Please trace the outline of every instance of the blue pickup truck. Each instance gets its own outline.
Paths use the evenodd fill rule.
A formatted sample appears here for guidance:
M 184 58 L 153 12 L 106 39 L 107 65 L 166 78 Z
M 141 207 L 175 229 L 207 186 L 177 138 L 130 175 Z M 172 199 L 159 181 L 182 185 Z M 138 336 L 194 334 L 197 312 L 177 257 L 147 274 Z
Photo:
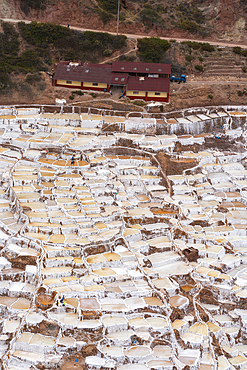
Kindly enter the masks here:
M 180 77 L 170 76 L 170 81 L 172 82 L 176 82 L 181 83 L 181 82 L 185 83 L 186 82 L 186 78 L 185 75 L 181 75 Z

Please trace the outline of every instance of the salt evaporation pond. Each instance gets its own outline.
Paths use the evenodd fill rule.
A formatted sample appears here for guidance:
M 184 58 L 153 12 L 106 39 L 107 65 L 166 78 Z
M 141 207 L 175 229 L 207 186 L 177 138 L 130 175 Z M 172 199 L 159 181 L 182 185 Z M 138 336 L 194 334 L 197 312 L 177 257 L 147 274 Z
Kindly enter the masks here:
M 0 210 L 1 271 L 0 288 L 0 364 L 3 369 L 55 368 L 69 360 L 69 353 L 92 369 L 136 370 L 197 368 L 201 370 L 214 369 L 246 368 L 247 352 L 243 339 L 246 334 L 245 322 L 247 315 L 244 305 L 247 294 L 247 216 L 246 107 L 209 107 L 134 117 L 131 112 L 111 112 L 110 116 L 103 110 L 79 107 L 30 107 L 0 107 Z M 70 163 L 74 152 L 76 157 L 74 164 Z

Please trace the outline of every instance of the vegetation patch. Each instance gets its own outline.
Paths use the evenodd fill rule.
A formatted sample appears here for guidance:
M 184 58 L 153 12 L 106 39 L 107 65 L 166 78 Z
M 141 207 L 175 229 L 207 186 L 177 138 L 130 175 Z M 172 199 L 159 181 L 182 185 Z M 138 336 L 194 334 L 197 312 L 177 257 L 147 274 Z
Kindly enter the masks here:
M 200 72 L 203 72 L 204 70 L 202 65 L 195 65 L 195 69 Z
M 42 75 L 39 73 L 36 73 L 32 74 L 28 74 L 26 77 L 25 82 L 33 85 L 34 84 L 35 84 L 42 81 Z
M 22 11 L 27 15 L 28 15 L 31 9 L 35 9 L 44 10 L 46 9 L 46 0 L 21 0 L 20 5 Z
M 196 7 L 188 3 L 180 3 L 180 4 L 176 6 L 176 14 L 178 19 L 179 19 L 175 24 L 176 27 L 183 30 L 188 31 L 191 33 L 199 34 L 204 36 L 209 33 L 204 24 L 205 20 L 205 18 L 202 11 Z
M 203 43 L 192 41 L 184 41 L 180 44 L 186 45 L 191 49 L 195 50 L 199 50 L 200 49 L 202 51 L 212 52 L 215 51 L 215 50 L 214 46 L 208 43 Z
M 145 101 L 140 99 L 141 100 L 137 99 L 133 101 L 133 104 L 140 107 L 146 106 L 147 104 Z
M 118 0 L 98 0 L 98 4 L 104 11 L 109 12 L 115 14 L 117 14 L 118 8 Z M 120 2 L 120 10 L 121 8 L 121 0 Z
M 69 28 L 50 23 L 43 23 L 31 22 L 30 24 L 26 24 L 23 22 L 19 22 L 18 25 L 20 33 L 23 38 L 28 44 L 36 46 L 39 45 L 44 45 L 51 44 L 55 45 L 59 40 L 64 42 L 73 35 L 73 31 Z
M 0 90 L 10 89 L 13 85 L 11 82 L 11 73 L 20 73 L 26 75 L 24 86 L 25 91 L 29 91 L 30 85 L 35 84 L 38 89 L 44 89 L 45 84 L 39 73 L 41 71 L 48 71 L 50 66 L 54 63 L 60 60 L 70 60 L 90 62 L 96 63 L 101 60 L 106 56 L 110 56 L 113 52 L 126 46 L 126 36 L 121 35 L 117 36 L 106 33 L 90 32 L 82 32 L 71 30 L 70 28 L 48 23 L 42 23 L 32 22 L 28 25 L 21 21 L 16 25 L 9 23 L 1 22 L 2 33 L 0 31 Z M 23 39 L 22 50 L 20 49 L 20 39 Z
M 158 63 L 162 62 L 164 54 L 171 46 L 171 44 L 166 40 L 160 40 L 162 39 L 151 37 L 153 38 L 146 38 L 138 39 L 138 43 L 137 44 L 139 51 L 139 55 L 141 60 L 147 62 L 151 62 Z
M 242 51 L 241 47 L 235 46 L 237 47 L 233 47 L 233 52 L 237 54 L 241 55 Z
M 240 97 L 244 95 L 247 95 L 247 91 L 245 87 L 242 91 L 240 90 L 238 90 L 237 95 L 238 93 L 238 97 L 239 95 Z
M 242 49 L 241 47 L 237 46 L 235 47 L 233 47 L 232 50 L 235 54 L 241 55 L 245 57 L 247 57 L 247 49 Z
M 118 0 L 98 0 L 98 7 L 96 10 L 104 24 L 108 23 L 108 22 L 116 16 L 118 8 Z M 121 1 L 120 3 L 120 10 L 121 8 Z
M 53 53 L 58 60 L 81 60 L 93 62 L 97 62 L 100 58 L 101 60 L 105 54 L 110 55 L 116 50 L 120 49 L 126 45 L 126 36 L 121 35 L 117 36 L 101 32 L 94 32 L 88 31 L 84 32 L 75 31 L 65 27 L 49 23 L 42 23 L 32 22 L 28 25 L 23 22 L 19 22 L 18 25 L 22 38 L 26 41 L 27 44 L 35 46 L 37 53 L 45 58 L 45 63 L 50 64 L 51 62 L 51 53 Z
M 138 15 L 138 20 L 144 24 L 147 30 L 148 29 L 149 29 L 154 25 L 164 28 L 165 26 L 165 21 L 162 17 L 159 12 L 148 3 L 144 5 L 144 9 L 140 11 L 140 12 Z

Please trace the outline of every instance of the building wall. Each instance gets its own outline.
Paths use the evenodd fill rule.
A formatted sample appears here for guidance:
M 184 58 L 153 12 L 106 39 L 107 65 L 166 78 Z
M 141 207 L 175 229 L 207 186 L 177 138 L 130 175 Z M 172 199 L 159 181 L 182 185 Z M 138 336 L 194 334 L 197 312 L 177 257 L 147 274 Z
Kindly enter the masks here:
M 108 89 L 108 87 L 107 83 L 98 83 L 98 85 L 96 86 L 92 84 L 94 83 L 84 82 L 83 83 L 83 89 L 88 90 L 104 91 L 104 89 Z
M 58 86 L 70 88 L 78 88 L 87 90 L 104 91 L 106 88 L 108 92 L 109 90 L 109 86 L 105 83 L 98 83 L 97 87 L 93 85 L 93 83 L 84 82 L 76 81 L 71 81 L 71 83 L 67 83 L 67 81 L 65 80 L 54 80 L 54 86 Z
M 155 93 L 153 92 L 139 92 L 139 94 L 133 94 L 129 94 L 129 90 L 128 92 L 127 90 L 126 95 L 130 100 L 141 99 L 147 101 L 152 101 L 165 102 L 169 102 L 169 93 L 161 93 L 161 95 L 155 95 Z
M 165 102 L 169 102 L 169 93 L 165 93 L 168 95 L 166 97 L 156 96 L 153 97 L 147 96 L 146 101 L 150 101 Z
M 134 91 L 128 90 L 126 92 L 126 96 L 131 98 L 131 97 L 135 99 L 136 97 L 136 99 L 141 98 L 145 98 L 146 94 L 144 91 L 138 91 L 138 94 L 134 94 Z
M 81 87 L 81 82 L 79 81 L 71 81 L 71 83 L 67 83 L 67 81 L 65 80 L 55 80 L 55 86 L 61 86 L 73 88 L 77 87 Z
M 167 93 L 166 92 L 162 92 L 158 93 L 161 95 L 155 95 L 155 92 L 148 92 L 147 95 L 149 97 L 160 98 L 158 97 L 162 98 L 166 98 L 167 97 Z

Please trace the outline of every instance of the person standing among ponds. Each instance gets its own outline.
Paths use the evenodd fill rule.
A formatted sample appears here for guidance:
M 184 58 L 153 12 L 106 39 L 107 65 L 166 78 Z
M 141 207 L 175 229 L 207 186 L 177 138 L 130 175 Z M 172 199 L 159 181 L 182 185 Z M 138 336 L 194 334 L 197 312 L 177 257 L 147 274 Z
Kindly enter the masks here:
M 71 161 L 71 165 L 74 165 L 75 161 L 75 153 L 73 153 Z

